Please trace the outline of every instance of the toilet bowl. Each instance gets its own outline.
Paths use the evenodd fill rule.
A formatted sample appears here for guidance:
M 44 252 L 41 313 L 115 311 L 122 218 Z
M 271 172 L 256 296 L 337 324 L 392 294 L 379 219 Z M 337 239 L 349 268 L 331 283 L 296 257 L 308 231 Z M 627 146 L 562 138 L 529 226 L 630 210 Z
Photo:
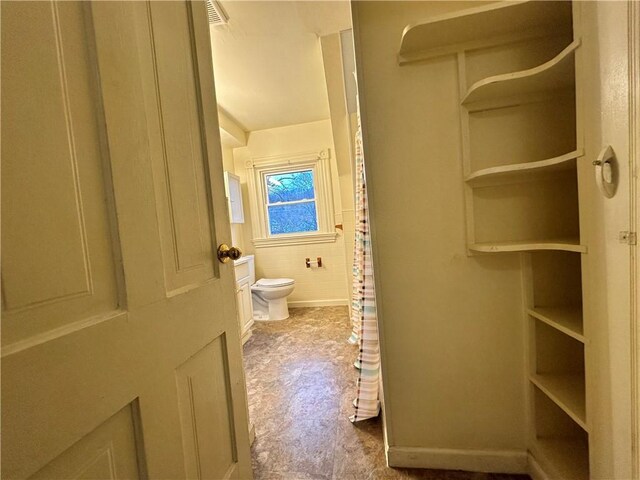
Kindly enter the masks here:
M 283 320 L 289 317 L 287 301 L 287 296 L 293 292 L 295 285 L 295 281 L 289 278 L 269 279 L 262 278 L 251 286 L 254 320 Z

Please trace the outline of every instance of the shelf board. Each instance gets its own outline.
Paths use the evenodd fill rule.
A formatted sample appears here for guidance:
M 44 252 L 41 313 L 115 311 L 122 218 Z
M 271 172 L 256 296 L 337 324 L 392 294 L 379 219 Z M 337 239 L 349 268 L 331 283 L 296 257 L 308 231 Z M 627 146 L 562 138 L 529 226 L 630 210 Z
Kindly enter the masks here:
M 585 339 L 583 331 L 583 326 L 582 309 L 578 306 L 573 307 L 534 307 L 527 310 L 528 314 L 533 317 L 562 332 L 580 342 L 585 344 Z
M 574 63 L 575 52 L 580 44 L 580 40 L 576 39 L 552 60 L 533 68 L 522 71 L 498 75 L 482 79 L 471 86 L 461 103 L 467 105 L 477 102 L 483 102 L 511 97 L 519 97 L 542 92 L 564 90 L 573 88 L 575 84 Z
M 549 472 L 553 478 L 572 479 L 580 480 L 589 478 L 589 457 L 588 446 L 586 442 L 580 439 L 566 438 L 556 438 L 538 437 L 535 442 L 533 450 L 534 457 L 543 457 L 538 459 L 545 466 L 549 465 L 554 472 Z
M 587 431 L 585 401 L 585 386 L 584 373 L 580 374 L 531 374 L 530 381 L 535 385 L 550 399 L 574 420 L 583 430 Z
M 557 239 L 553 240 L 542 240 L 538 241 L 534 240 L 526 241 L 500 242 L 490 242 L 476 243 L 468 245 L 469 250 L 477 252 L 488 253 L 513 252 L 545 250 L 556 250 L 583 253 L 587 253 L 587 247 L 579 244 L 579 239 Z
M 399 65 L 450 54 L 471 49 L 484 48 L 529 38 L 570 33 L 572 14 L 570 2 L 506 1 L 468 9 L 430 18 L 407 25 L 403 32 L 398 57 Z
M 532 176 L 540 176 L 568 171 L 575 167 L 576 159 L 584 155 L 583 149 L 579 149 L 561 156 L 538 161 L 486 168 L 475 172 L 467 176 L 465 180 L 469 185 L 475 187 L 515 183 L 531 180 Z

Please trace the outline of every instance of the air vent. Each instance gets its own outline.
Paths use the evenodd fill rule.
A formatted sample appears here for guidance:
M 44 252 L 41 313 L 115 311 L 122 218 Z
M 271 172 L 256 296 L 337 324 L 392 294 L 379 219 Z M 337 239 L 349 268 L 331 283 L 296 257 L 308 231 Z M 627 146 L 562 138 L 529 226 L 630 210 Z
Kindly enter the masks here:
M 219 2 L 215 0 L 205 0 L 206 5 L 208 14 L 209 23 L 212 25 L 224 25 L 228 23 L 228 16 L 227 16 Z

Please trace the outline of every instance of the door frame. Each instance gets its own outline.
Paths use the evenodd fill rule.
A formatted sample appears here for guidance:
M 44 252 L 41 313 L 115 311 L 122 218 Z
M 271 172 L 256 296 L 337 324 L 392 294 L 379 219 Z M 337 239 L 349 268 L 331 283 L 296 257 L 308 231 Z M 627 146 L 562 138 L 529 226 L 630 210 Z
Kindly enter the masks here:
M 640 223 L 640 210 L 638 206 L 638 193 L 640 189 L 640 179 L 638 175 L 638 169 L 640 150 L 640 6 L 635 0 L 628 0 L 628 7 L 629 105 L 629 158 L 631 175 L 629 181 L 630 202 L 629 209 L 629 231 L 637 234 Z M 637 277 L 640 272 L 640 258 L 637 245 L 630 245 L 630 273 L 631 329 L 630 333 L 631 345 L 631 373 L 632 397 L 631 401 L 632 437 L 632 475 L 634 479 L 640 479 L 640 282 Z

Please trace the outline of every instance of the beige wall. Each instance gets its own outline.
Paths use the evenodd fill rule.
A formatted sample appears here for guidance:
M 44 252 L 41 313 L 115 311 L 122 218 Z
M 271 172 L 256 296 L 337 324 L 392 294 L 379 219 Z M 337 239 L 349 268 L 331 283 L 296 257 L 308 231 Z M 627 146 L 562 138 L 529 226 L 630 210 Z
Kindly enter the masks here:
M 227 171 L 231 173 L 235 173 L 235 168 L 233 152 L 233 148 L 222 145 L 222 151 L 223 167 L 224 171 Z
M 342 214 L 341 207 L 340 187 L 336 166 L 331 124 L 329 120 L 251 132 L 248 138 L 247 146 L 234 149 L 235 173 L 241 177 L 246 221 L 242 228 L 245 251 L 255 254 L 257 278 L 263 277 L 268 278 L 288 277 L 296 280 L 296 287 L 289 300 L 293 306 L 332 304 L 346 304 L 349 298 L 347 283 L 344 236 L 339 230 L 337 240 L 332 243 L 309 244 L 303 245 L 255 248 L 251 242 L 253 235 L 250 220 L 250 207 L 247 189 L 247 174 L 246 163 L 252 159 L 265 157 L 327 150 L 331 150 L 331 174 L 335 215 L 338 219 Z M 307 257 L 314 259 L 319 256 L 323 259 L 323 267 L 307 269 L 304 262 Z
M 345 79 L 343 65 L 341 35 L 338 33 L 321 37 L 321 44 L 331 119 L 332 132 L 335 148 L 335 157 L 340 189 L 341 205 L 341 221 L 335 222 L 343 225 L 342 233 L 344 237 L 345 255 L 346 260 L 345 264 L 349 287 L 351 290 L 355 234 L 354 187 L 352 166 L 353 162 L 350 117 L 347 109 L 346 88 L 345 81 L 353 81 L 352 77 Z
M 446 460 L 446 449 L 468 451 L 485 450 L 525 452 L 525 378 L 521 280 L 518 254 L 468 257 L 466 253 L 464 203 L 456 58 L 451 56 L 398 68 L 397 50 L 404 27 L 415 20 L 471 6 L 464 2 L 354 2 L 354 29 L 365 142 L 364 149 L 369 189 L 377 292 L 380 323 L 388 442 L 392 448 L 417 448 Z

